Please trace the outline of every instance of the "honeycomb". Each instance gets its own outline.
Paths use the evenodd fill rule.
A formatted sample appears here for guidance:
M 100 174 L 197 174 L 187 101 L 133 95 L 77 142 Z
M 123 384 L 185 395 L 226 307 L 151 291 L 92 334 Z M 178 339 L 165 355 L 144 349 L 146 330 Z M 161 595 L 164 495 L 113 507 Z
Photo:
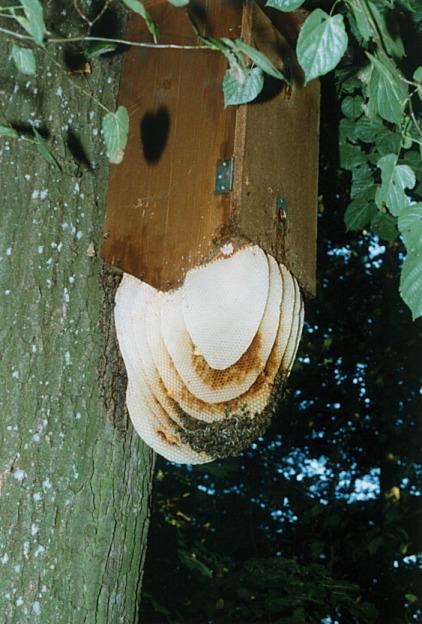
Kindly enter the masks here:
M 182 286 L 166 293 L 158 290 L 125 273 L 116 295 L 115 318 L 117 335 L 128 376 L 127 400 L 128 411 L 136 431 L 155 451 L 174 462 L 196 464 L 239 453 L 267 428 L 293 364 L 299 343 L 304 319 L 304 307 L 297 281 L 286 268 L 255 245 L 225 244 L 210 262 L 188 272 Z

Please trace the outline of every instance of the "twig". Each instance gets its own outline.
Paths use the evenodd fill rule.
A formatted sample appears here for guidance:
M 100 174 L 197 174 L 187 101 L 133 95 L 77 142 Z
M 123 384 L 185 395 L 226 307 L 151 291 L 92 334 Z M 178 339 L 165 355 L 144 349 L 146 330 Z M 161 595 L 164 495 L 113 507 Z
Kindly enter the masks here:
M 214 50 L 204 45 L 189 45 L 167 44 L 159 44 L 144 42 L 134 42 L 121 39 L 107 38 L 88 36 L 78 36 L 80 37 L 58 38 L 47 38 L 44 43 L 56 44 L 60 44 L 91 41 L 107 43 L 114 43 L 129 46 L 145 48 L 164 49 L 193 50 Z M 10 35 L 19 39 L 33 42 L 33 38 L 29 35 L 25 35 L 0 27 L 0 32 Z
M 92 21 L 83 13 L 79 7 L 77 0 L 73 0 L 73 3 L 75 10 L 81 19 L 85 21 L 88 25 L 88 34 L 90 34 L 92 27 L 96 22 L 100 20 L 103 15 L 108 8 L 112 1 L 113 0 L 106 0 L 100 12 L 96 16 Z

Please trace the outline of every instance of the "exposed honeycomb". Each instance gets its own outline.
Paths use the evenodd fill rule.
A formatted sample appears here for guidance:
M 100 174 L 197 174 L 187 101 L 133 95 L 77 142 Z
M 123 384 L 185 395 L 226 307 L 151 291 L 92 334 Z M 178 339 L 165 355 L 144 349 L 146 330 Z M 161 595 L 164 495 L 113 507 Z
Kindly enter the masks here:
M 287 269 L 268 256 L 258 246 L 226 243 L 210 262 L 189 272 L 180 288 L 169 292 L 161 292 L 129 275 L 125 275 L 117 292 L 115 314 L 117 334 L 128 375 L 127 403 L 130 416 L 137 432 L 154 450 L 170 460 L 180 463 L 201 463 L 240 452 L 265 431 L 294 361 L 303 325 L 303 304 L 297 282 Z

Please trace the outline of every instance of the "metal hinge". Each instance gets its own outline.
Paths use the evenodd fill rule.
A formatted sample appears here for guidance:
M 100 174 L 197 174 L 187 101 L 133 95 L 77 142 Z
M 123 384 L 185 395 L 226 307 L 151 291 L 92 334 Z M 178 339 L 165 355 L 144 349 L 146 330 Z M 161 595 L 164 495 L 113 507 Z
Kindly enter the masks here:
M 216 170 L 215 187 L 214 192 L 217 194 L 224 194 L 229 192 L 232 190 L 233 180 L 233 163 L 234 159 L 232 158 L 228 160 L 217 160 Z

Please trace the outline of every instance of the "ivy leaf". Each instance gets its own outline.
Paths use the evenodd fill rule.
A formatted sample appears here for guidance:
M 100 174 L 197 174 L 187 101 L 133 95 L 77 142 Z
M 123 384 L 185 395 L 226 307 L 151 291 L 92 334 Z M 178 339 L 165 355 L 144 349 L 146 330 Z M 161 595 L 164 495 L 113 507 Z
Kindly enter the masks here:
M 403 238 L 404 243 L 408 252 L 416 252 L 417 250 L 422 251 L 422 203 L 420 202 L 411 205 L 401 211 L 398 220 L 398 227 Z
M 314 78 L 325 74 L 335 68 L 346 51 L 348 40 L 344 25 L 343 15 L 330 16 L 320 8 L 313 11 L 305 21 L 298 37 L 297 50 L 297 54 L 299 62 L 303 69 L 306 77 L 305 84 Z
M 378 536 L 371 540 L 371 541 L 368 545 L 368 550 L 371 555 L 373 555 L 379 550 L 383 543 L 384 539 L 382 536 Z
M 383 42 L 389 54 L 394 58 L 400 60 L 405 56 L 405 50 L 399 27 L 399 20 L 389 12 L 379 13 L 380 17 L 377 23 L 380 30 Z
M 9 126 L 0 125 L 0 137 L 4 136 L 12 138 L 18 138 L 19 136 L 18 132 L 11 127 Z
M 399 233 L 397 227 L 397 218 L 387 213 L 378 212 L 371 221 L 371 227 L 373 232 L 378 236 L 388 241 L 388 242 L 392 242 L 398 237 Z
M 13 44 L 12 49 L 12 57 L 18 70 L 22 73 L 28 75 L 36 75 L 36 64 L 35 57 L 32 50 L 22 47 L 16 44 Z
M 208 578 L 212 578 L 213 574 L 213 570 L 200 561 L 197 557 L 192 556 L 180 549 L 178 553 L 179 558 L 182 564 L 195 573 L 199 573 Z
M 277 79 L 283 80 L 285 79 L 283 75 L 266 56 L 255 48 L 246 44 L 242 40 L 238 39 L 235 42 L 236 47 L 244 54 L 253 61 L 257 67 L 267 74 Z
M 27 19 L 22 18 L 18 19 L 18 17 L 15 13 L 14 16 L 28 33 L 31 35 L 35 43 L 43 48 L 43 40 L 46 33 L 47 33 L 44 21 L 42 4 L 37 0 L 19 0 L 24 10 L 25 18 Z
M 159 32 L 158 28 L 156 24 L 152 19 L 150 14 L 145 8 L 143 4 L 138 0 L 123 0 L 123 2 L 129 9 L 133 11 L 139 15 L 145 20 L 147 27 L 149 31 L 153 37 L 154 43 L 157 43 L 159 36 Z
M 422 65 L 415 70 L 415 71 L 413 75 L 413 79 L 417 82 L 419 83 L 417 88 L 417 92 L 420 99 L 422 100 Z
M 390 153 L 398 153 L 400 150 L 400 145 L 402 142 L 402 136 L 399 127 L 395 125 L 394 130 L 390 130 L 389 128 L 384 125 L 382 129 L 379 133 L 376 140 L 376 148 L 380 155 L 387 155 Z M 403 148 L 405 148 L 404 145 L 404 140 L 403 143 Z
M 412 313 L 413 320 L 414 320 L 422 315 L 422 251 L 417 253 L 409 253 L 405 259 L 401 274 L 399 291 L 402 297 L 405 302 L 409 307 Z
M 102 126 L 102 131 L 104 139 L 106 145 L 107 155 L 111 163 L 115 164 L 119 164 L 122 162 L 126 145 L 129 126 L 129 118 L 127 110 L 124 106 L 120 106 L 116 113 L 109 112 L 103 119 Z
M 363 113 L 363 98 L 359 96 L 356 97 L 346 96 L 342 102 L 341 107 L 342 114 L 349 119 L 354 120 L 358 119 Z
M 225 74 L 222 85 L 224 97 L 224 107 L 231 105 L 238 105 L 247 103 L 255 99 L 262 89 L 264 82 L 264 76 L 262 70 L 257 67 L 244 71 L 239 67 L 231 66 Z
M 368 159 L 368 155 L 357 145 L 352 145 L 347 142 L 345 143 L 340 143 L 339 149 L 340 155 L 340 167 L 349 170 L 353 170 L 357 167 L 367 166 Z
M 359 32 L 365 42 L 380 36 L 388 53 L 395 58 L 401 59 L 405 54 L 403 43 L 399 32 L 397 23 L 390 19 L 390 14 L 386 12 L 381 13 L 374 2 L 367 0 L 364 5 L 353 3 L 351 8 L 356 21 Z
M 367 91 L 368 95 L 367 112 L 369 118 L 373 120 L 378 114 L 384 119 L 392 123 L 401 124 L 403 109 L 408 96 L 407 87 L 401 80 L 398 71 L 396 73 L 373 55 L 367 52 L 367 56 L 370 60 L 372 70 L 369 74 L 368 88 Z
M 376 117 L 376 118 L 372 120 L 365 116 L 356 121 L 355 128 L 355 134 L 358 139 L 365 142 L 370 143 L 375 142 L 378 135 L 380 131 L 383 127 L 383 123 L 380 117 Z
M 378 31 L 381 36 L 382 41 L 387 51 L 393 58 L 402 59 L 405 54 L 404 46 L 400 32 L 397 18 L 387 11 L 381 13 L 373 2 L 368 2 L 371 13 L 371 20 L 375 32 Z
M 355 230 L 359 230 L 366 226 L 374 217 L 377 212 L 377 210 L 373 202 L 364 201 L 361 199 L 356 199 L 350 203 L 345 212 L 344 219 L 347 231 Z
M 267 7 L 272 7 L 284 12 L 292 11 L 298 8 L 303 4 L 304 0 L 269 0 L 265 3 Z
M 339 68 L 335 71 L 336 81 L 342 92 L 352 94 L 354 93 L 356 89 L 361 89 L 362 86 L 361 81 L 356 74 L 349 69 Z
M 377 189 L 375 200 L 378 208 L 382 211 L 386 206 L 392 215 L 398 216 L 402 209 L 408 206 L 410 202 L 410 198 L 405 193 L 405 189 L 414 187 L 416 180 L 413 170 L 407 165 L 397 165 L 397 156 L 394 154 L 389 154 L 380 158 L 377 165 L 381 170 L 382 185 Z
M 357 137 L 353 135 L 355 132 L 356 122 L 353 120 L 346 117 L 343 117 L 340 122 L 339 127 L 339 135 L 340 143 L 344 144 L 347 141 L 353 144 L 358 144 Z
M 352 199 L 356 199 L 362 196 L 367 201 L 373 201 L 375 197 L 376 187 L 372 172 L 368 165 L 364 166 L 353 168 L 352 173 L 353 175 L 350 193 Z
M 189 0 L 168 0 L 169 3 L 176 7 L 181 7 L 186 6 L 189 4 Z
M 58 172 L 61 172 L 61 168 L 58 162 L 48 148 L 46 142 L 35 127 L 32 127 L 35 139 L 34 142 L 39 152 L 45 161 Z
M 84 57 L 89 61 L 94 58 L 113 51 L 117 49 L 117 44 L 110 42 L 89 42 L 85 48 L 83 52 Z
M 362 38 L 366 43 L 370 40 L 371 32 L 367 21 L 365 18 L 363 8 L 360 4 L 356 3 L 352 3 L 351 7 L 354 18 L 355 18 L 357 27 Z

